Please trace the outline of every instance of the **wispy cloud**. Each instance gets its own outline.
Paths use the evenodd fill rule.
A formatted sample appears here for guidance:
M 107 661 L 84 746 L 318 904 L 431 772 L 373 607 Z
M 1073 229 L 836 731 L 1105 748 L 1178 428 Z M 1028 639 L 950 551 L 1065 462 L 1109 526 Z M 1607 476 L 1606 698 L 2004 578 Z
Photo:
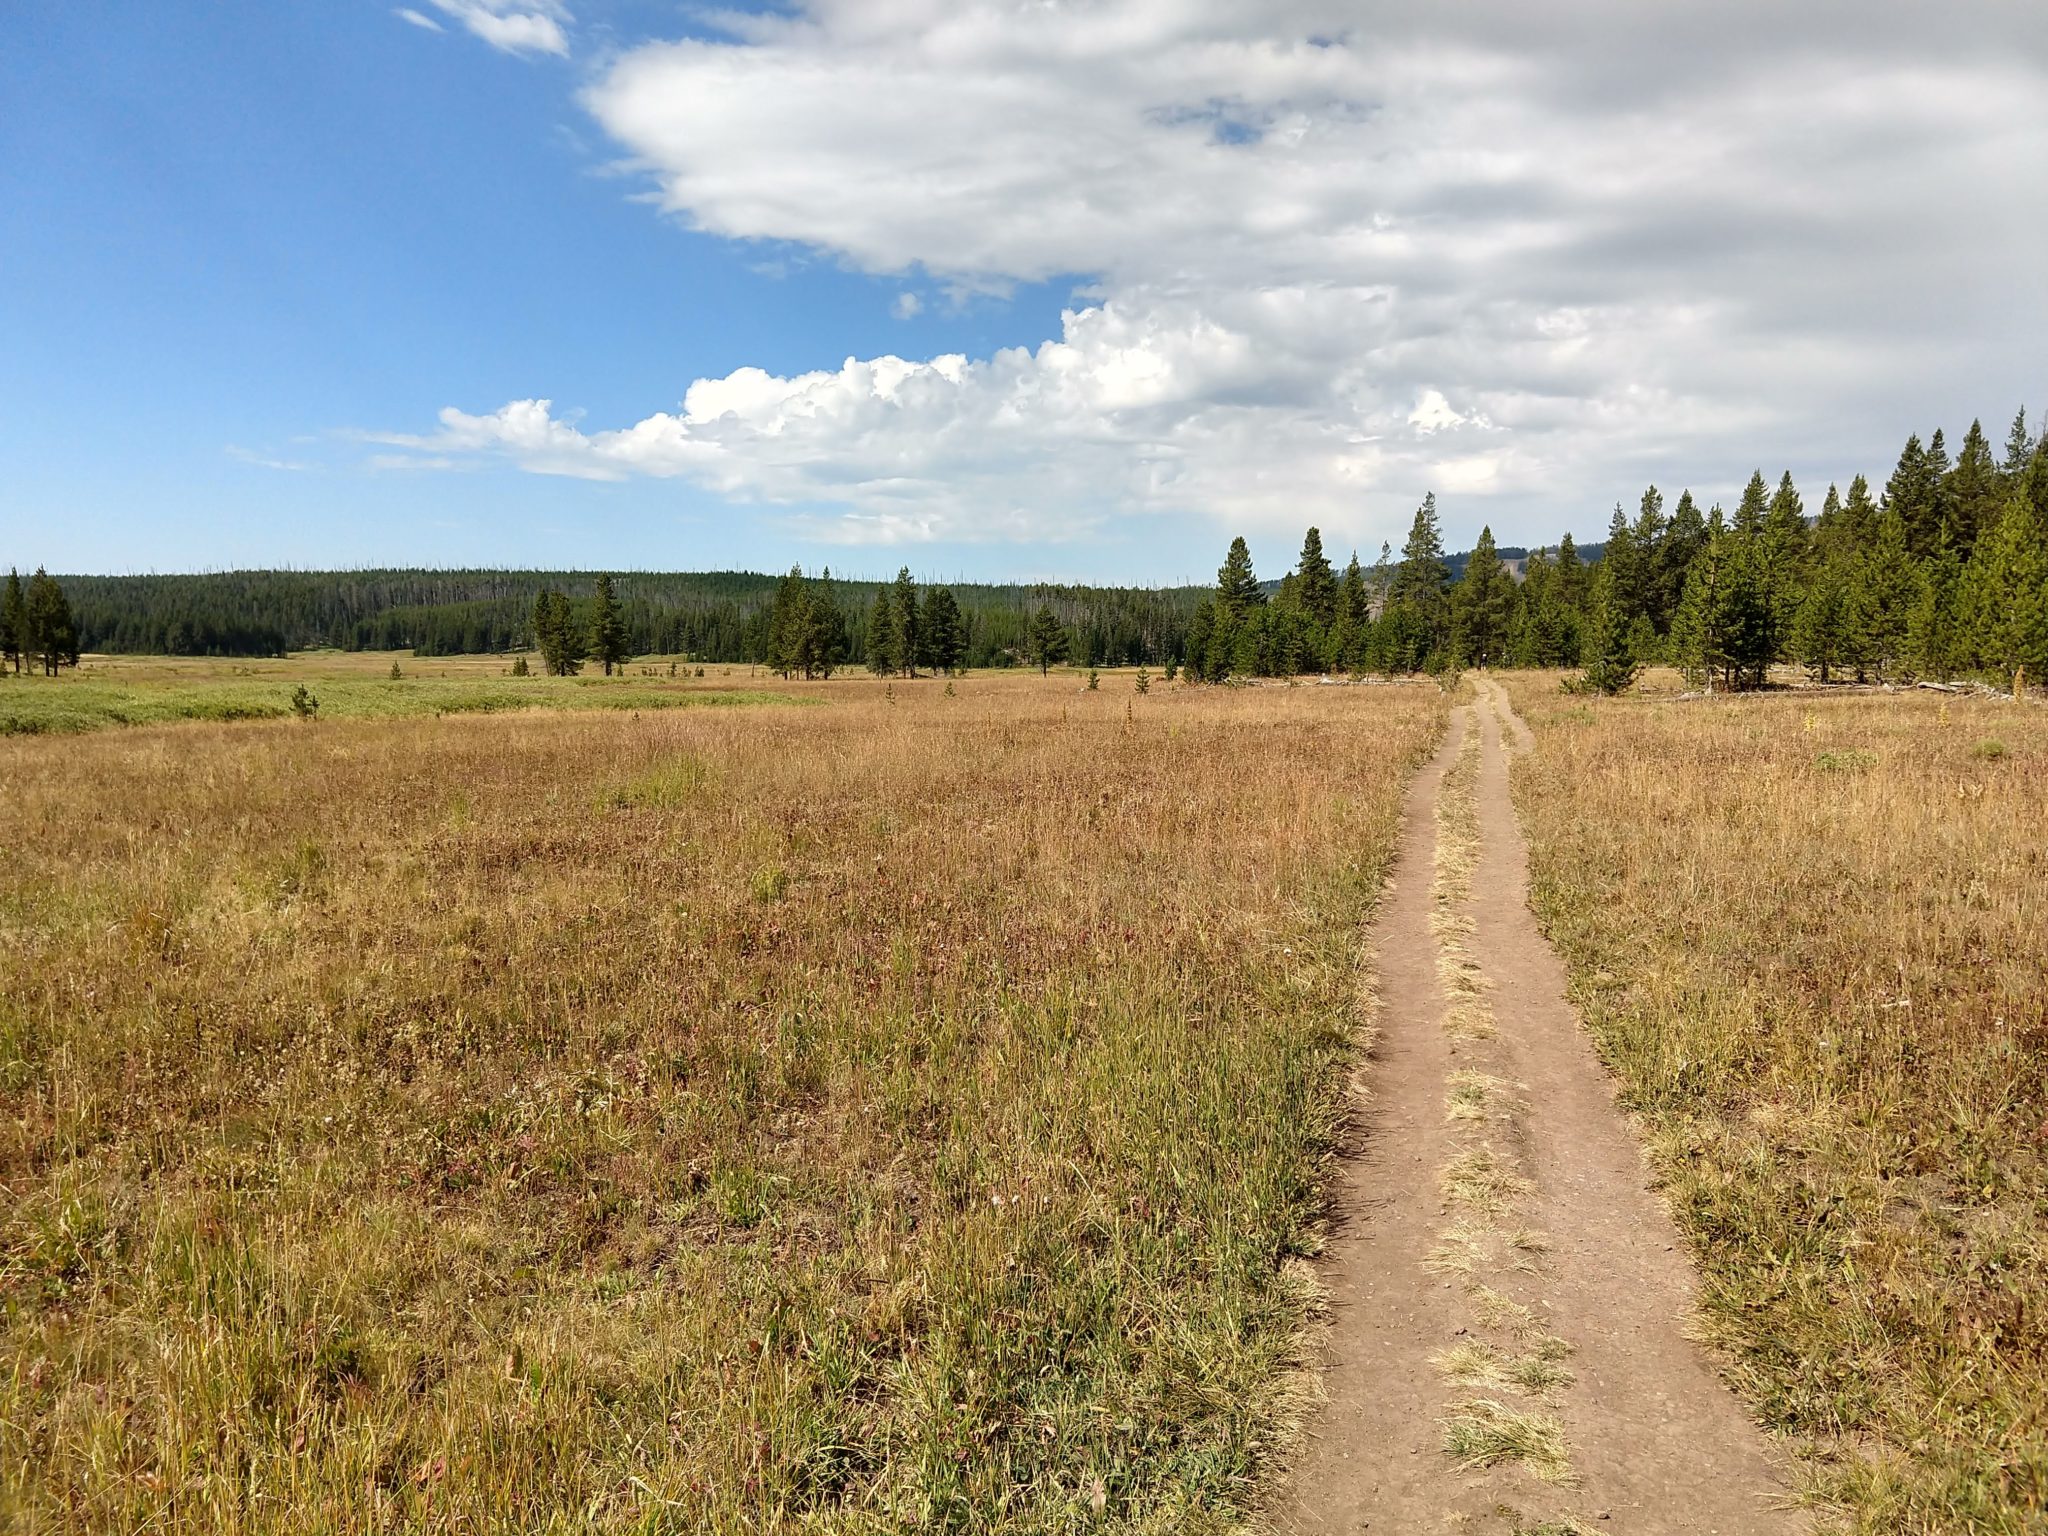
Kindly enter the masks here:
M 394 10 L 393 14 L 414 26 L 435 33 L 442 33 L 444 29 L 438 22 L 416 10 L 402 7 Z
M 898 294 L 891 305 L 891 313 L 897 320 L 909 320 L 921 313 L 924 307 L 921 298 L 915 292 L 905 291 Z
M 438 10 L 493 47 L 508 53 L 566 56 L 570 50 L 565 26 L 574 19 L 560 0 L 430 0 Z M 427 20 L 413 13 L 400 12 L 410 19 Z
M 377 454 L 368 459 L 368 467 L 374 471 L 385 472 L 430 471 L 434 472 L 467 470 L 477 467 L 476 460 L 458 460 L 444 455 L 426 456 L 407 454 Z
M 276 471 L 301 472 L 318 470 L 320 466 L 311 462 L 270 457 L 238 445 L 230 444 L 223 449 L 228 456 L 240 462 Z

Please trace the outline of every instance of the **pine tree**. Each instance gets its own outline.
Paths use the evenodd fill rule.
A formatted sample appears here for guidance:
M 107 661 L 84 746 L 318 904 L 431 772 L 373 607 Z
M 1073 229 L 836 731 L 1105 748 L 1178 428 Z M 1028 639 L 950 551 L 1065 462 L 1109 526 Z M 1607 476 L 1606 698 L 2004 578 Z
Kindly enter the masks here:
M 544 589 L 536 597 L 532 623 L 536 647 L 540 650 L 546 671 L 551 675 L 562 676 L 576 675 L 588 653 L 587 635 L 576 622 L 569 600 L 559 591 Z
M 967 643 L 964 620 L 955 595 L 950 588 L 932 587 L 926 589 L 920 624 L 920 640 L 924 662 L 930 670 L 950 676 L 962 668 L 966 655 Z
M 802 633 L 805 622 L 803 580 L 800 568 L 794 565 L 779 580 L 772 600 L 760 659 L 767 668 L 785 678 L 791 677 L 801 664 Z
M 26 611 L 23 587 L 17 570 L 10 569 L 5 588 L 4 599 L 0 599 L 0 659 L 11 665 L 18 676 L 21 672 L 28 649 L 26 637 Z
M 814 676 L 829 678 L 844 660 L 848 649 L 847 621 L 838 601 L 835 587 L 828 566 L 814 588 L 807 584 L 799 662 L 807 679 Z
M 1670 612 L 1665 602 L 1664 563 L 1667 557 L 1666 542 L 1669 525 L 1664 515 L 1662 494 L 1653 483 L 1646 490 L 1640 501 L 1638 516 L 1629 531 L 1638 562 L 1629 604 L 1635 614 L 1648 620 L 1651 629 L 1659 636 L 1669 629 Z
M 1515 584 L 1498 555 L 1490 525 L 1483 528 L 1454 593 L 1455 632 L 1459 653 L 1467 665 L 1483 668 L 1502 664 L 1506 659 L 1507 634 L 1515 595 Z
M 919 616 L 916 586 L 907 567 L 900 568 L 894 583 L 889 610 L 894 632 L 891 637 L 891 652 L 904 676 L 915 677 L 920 653 Z
M 1295 596 L 1301 610 L 1321 632 L 1326 633 L 1337 620 L 1338 586 L 1331 562 L 1326 558 L 1318 528 L 1311 526 L 1306 532 L 1297 568 Z
M 1229 547 L 1225 561 L 1218 573 L 1217 600 L 1220 609 L 1239 617 L 1265 602 L 1265 595 L 1255 575 L 1247 544 L 1242 537 L 1235 537 Z
M 1214 597 L 1205 595 L 1197 604 L 1190 618 L 1185 640 L 1184 659 L 1188 676 L 1196 681 L 1212 681 L 1210 669 L 1217 619 L 1216 603 Z
M 1758 577 L 1762 594 L 1765 631 L 1761 641 L 1766 667 L 1789 653 L 1793 629 L 1803 597 L 1808 561 L 1808 536 L 1802 502 L 1787 471 L 1767 507 L 1759 549 Z
M 1567 532 L 1561 537 L 1557 553 L 1555 590 L 1558 609 L 1564 624 L 1562 665 L 1580 665 L 1583 652 L 1589 584 L 1586 567 L 1579 557 L 1572 536 Z
M 1842 527 L 1842 506 L 1840 494 L 1835 484 L 1831 482 L 1825 494 L 1822 509 L 1815 522 L 1811 542 L 1814 558 L 1823 563 L 1837 554 L 1845 543 Z
M 1930 458 L 1918 435 L 1909 437 L 1884 493 L 1884 509 L 1896 512 L 1905 531 L 1908 552 L 1918 559 L 1933 553 L 1940 529 L 1939 510 Z
M 1643 611 L 1639 606 L 1640 593 L 1644 590 L 1647 561 L 1621 504 L 1617 502 L 1613 508 L 1597 575 L 1600 604 L 1614 610 L 1613 618 L 1625 628 L 1632 628 L 1634 619 Z
M 1732 683 L 1734 665 L 1726 630 L 1728 566 L 1733 542 L 1723 525 L 1718 506 L 1707 521 L 1707 540 L 1691 564 L 1684 592 L 1673 619 L 1670 653 L 1691 684 L 1711 688 L 1716 677 Z
M 1961 594 L 1962 565 L 1957 554 L 1942 537 L 1932 558 L 1922 564 L 1908 621 L 1907 651 L 1914 669 L 1919 676 L 1945 680 L 1952 677 L 1962 663 L 1962 639 L 1958 624 L 1958 600 Z
M 1949 505 L 1950 479 L 1952 464 L 1945 446 L 1943 429 L 1936 428 L 1929 440 L 1925 458 L 1924 472 L 1929 489 L 1932 544 L 1927 552 L 1938 555 L 1941 541 L 1951 527 L 1952 520 Z
M 1560 599 L 1557 566 L 1544 550 L 1538 549 L 1528 557 L 1511 627 L 1509 645 L 1510 665 L 1525 667 L 1548 667 L 1566 665 L 1566 627 Z M 1577 662 L 1575 640 L 1570 661 Z
M 1958 604 L 1962 621 L 1973 642 L 1969 661 L 2006 681 L 2020 667 L 2039 680 L 2048 680 L 2048 458 L 2039 458 L 2009 498 L 2001 516 L 1980 541 L 1965 578 L 1966 597 Z
M 1826 561 L 1808 584 L 1793 626 L 1791 638 L 1794 653 L 1819 682 L 1829 682 L 1832 672 L 1851 662 L 1852 641 L 1848 570 L 1856 557 L 1848 552 Z
M 1068 635 L 1048 605 L 1041 604 L 1033 616 L 1027 638 L 1027 654 L 1031 662 L 1039 666 L 1043 675 L 1048 674 L 1051 665 L 1065 658 L 1069 648 Z
M 1904 518 L 1890 506 L 1878 515 L 1875 537 L 1860 568 L 1861 582 L 1854 606 L 1857 641 L 1864 658 L 1882 680 L 1890 680 L 1904 661 L 1909 623 L 1917 593 L 1916 571 L 1907 544 Z
M 609 574 L 601 574 L 596 578 L 590 627 L 591 653 L 602 665 L 604 675 L 611 676 L 615 667 L 622 668 L 631 656 L 627 628 Z
M 1762 686 L 1767 680 L 1768 668 L 1775 655 L 1766 526 L 1770 497 L 1760 472 L 1754 472 L 1725 536 L 1716 584 L 1717 602 L 1713 623 L 1726 663 L 1725 676 L 1729 687 Z
M 1965 560 L 1981 536 L 2000 519 L 2008 489 L 1979 420 L 1973 420 L 1945 482 L 1943 501 L 1946 533 L 1950 546 Z
M 1400 649 L 1391 662 L 1401 670 L 1415 671 L 1431 658 L 1445 652 L 1450 640 L 1449 579 L 1434 494 L 1430 492 L 1416 511 L 1389 594 L 1388 611 L 1400 614 Z
M 1769 505 L 1769 491 L 1760 469 L 1754 471 L 1745 489 L 1730 527 L 1731 534 L 1746 539 L 1760 539 Z
M 2004 462 L 2002 468 L 2010 487 L 2023 480 L 2037 447 L 2029 434 L 2023 406 L 2017 413 L 2009 431 Z
M 37 658 L 46 675 L 55 676 L 63 665 L 75 665 L 80 657 L 74 619 L 62 587 L 39 566 L 27 585 L 23 606 L 22 649 Z
M 1302 606 L 1300 581 L 1297 573 L 1291 570 L 1283 578 L 1274 600 L 1263 616 L 1269 642 L 1261 675 L 1292 676 L 1304 670 L 1313 654 L 1319 653 L 1321 640 L 1320 625 Z
M 1852 479 L 1848 493 L 1841 506 L 1840 522 L 1842 541 L 1850 547 L 1862 551 L 1868 551 L 1876 541 L 1879 509 L 1871 497 L 1867 478 L 1860 473 Z
M 1365 641 L 1370 623 L 1370 599 L 1365 576 L 1354 550 L 1346 569 L 1338 594 L 1337 617 L 1325 658 L 1325 665 L 1334 670 L 1361 671 Z
M 1626 690 L 1634 680 L 1639 667 L 1630 636 L 1632 626 L 1620 604 L 1608 600 L 1613 590 L 1614 579 L 1610 574 L 1602 583 L 1602 597 L 1595 618 L 1589 651 L 1585 663 L 1584 685 L 1603 694 L 1616 695 Z
M 866 665 L 874 675 L 888 675 L 901 669 L 897 649 L 899 629 L 894 619 L 891 588 L 885 586 L 878 588 L 869 612 L 866 635 Z
M 1704 547 L 1707 536 L 1706 523 L 1689 490 L 1682 491 L 1665 532 L 1657 563 L 1660 580 L 1660 627 L 1667 635 L 1683 594 L 1691 563 Z

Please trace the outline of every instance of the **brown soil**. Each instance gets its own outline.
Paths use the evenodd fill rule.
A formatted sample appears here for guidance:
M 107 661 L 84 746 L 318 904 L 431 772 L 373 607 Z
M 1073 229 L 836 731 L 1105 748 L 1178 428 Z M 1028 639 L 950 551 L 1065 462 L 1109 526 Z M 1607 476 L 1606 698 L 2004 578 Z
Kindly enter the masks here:
M 1458 709 L 1447 742 L 1411 788 L 1395 880 L 1378 927 L 1379 1031 L 1359 1084 L 1353 1153 L 1343 1162 L 1324 1277 L 1332 1303 L 1324 1405 L 1277 1512 L 1282 1528 L 1300 1532 L 1585 1531 L 1740 1535 L 1801 1532 L 1778 1455 L 1685 1334 L 1695 1283 L 1666 1208 L 1650 1187 L 1639 1147 L 1565 995 L 1563 970 L 1526 906 L 1526 848 L 1508 796 L 1508 754 L 1530 740 L 1501 688 L 1481 679 L 1478 703 Z M 1446 1450 L 1447 1422 L 1477 1401 L 1559 1431 L 1569 1468 L 1513 1457 L 1473 1470 Z M 1479 841 L 1468 879 L 1451 886 L 1463 938 L 1431 922 L 1440 797 L 1472 732 L 1479 738 L 1475 779 L 1465 766 Z M 1511 1193 L 1488 1215 L 1457 1205 L 1439 1180 L 1447 1165 L 1480 1145 L 1508 1171 Z M 1446 1028 L 1451 999 L 1438 960 L 1446 944 L 1476 961 L 1491 1037 Z M 1555 1359 L 1570 1377 L 1546 1388 L 1489 1376 L 1457 1378 L 1442 1356 L 1460 1349 L 1500 1364 Z M 1483 1119 L 1452 1119 L 1446 1093 L 1469 1072 L 1495 1084 Z M 1447 1248 L 1467 1262 L 1446 1268 Z

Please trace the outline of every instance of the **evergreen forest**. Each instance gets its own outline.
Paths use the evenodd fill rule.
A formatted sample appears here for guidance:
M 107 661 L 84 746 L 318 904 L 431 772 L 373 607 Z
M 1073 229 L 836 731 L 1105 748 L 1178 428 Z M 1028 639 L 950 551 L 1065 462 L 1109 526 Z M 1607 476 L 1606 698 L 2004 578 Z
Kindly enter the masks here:
M 2022 410 L 1999 448 L 1974 421 L 1952 454 L 1941 430 L 1909 438 L 1881 486 L 1860 475 L 1810 501 L 1790 476 L 1753 472 L 1731 510 L 1649 486 L 1632 512 L 1617 503 L 1598 543 L 1502 549 L 1485 528 L 1469 553 L 1446 552 L 1434 495 L 1423 498 L 1399 552 L 1384 544 L 1369 566 L 1353 552 L 1340 570 L 1312 526 L 1294 566 L 1276 582 L 1261 580 L 1242 537 L 1231 542 L 1213 589 L 917 583 L 907 568 L 886 583 L 736 572 L 615 574 L 488 570 L 239 571 L 203 574 L 8 578 L 0 635 L 8 666 L 53 671 L 87 652 L 260 657 L 316 647 L 444 655 L 540 651 L 550 672 L 572 672 L 594 659 L 608 672 L 643 654 L 759 664 L 788 676 L 822 677 L 846 666 L 908 676 L 994 666 L 1167 666 L 1202 681 L 1321 672 L 1396 673 L 1478 667 L 1584 667 L 1589 685 L 1612 691 L 1651 661 L 1676 665 L 1698 684 L 1730 690 L 1761 685 L 1774 665 L 1801 663 L 1817 681 L 2048 677 L 2048 441 L 2031 433 Z

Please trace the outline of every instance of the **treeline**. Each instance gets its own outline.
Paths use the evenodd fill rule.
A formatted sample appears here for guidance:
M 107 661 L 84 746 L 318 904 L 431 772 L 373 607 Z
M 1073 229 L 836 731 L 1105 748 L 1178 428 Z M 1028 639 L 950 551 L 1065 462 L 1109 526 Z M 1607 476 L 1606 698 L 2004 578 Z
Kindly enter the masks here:
M 553 572 L 379 570 L 355 572 L 248 571 L 185 575 L 67 577 L 82 649 L 101 652 L 227 656 L 274 655 L 298 649 L 414 650 L 423 655 L 507 653 L 535 648 L 534 605 L 543 592 L 560 593 L 585 623 L 595 592 L 595 573 Z M 1101 666 L 1161 663 L 1180 654 L 1199 588 L 1155 589 L 1033 584 L 956 584 L 948 588 L 959 611 L 967 666 L 1022 664 L 1038 607 L 1051 608 L 1069 637 L 1074 661 Z M 712 662 L 766 662 L 772 604 L 782 578 L 752 573 L 625 573 L 612 578 L 630 653 L 676 655 Z M 849 615 L 843 662 L 861 667 L 868 663 L 868 612 L 889 583 L 829 582 L 834 601 Z
M 1185 666 L 1193 679 L 1218 682 L 1232 676 L 1288 676 L 1308 671 L 1368 673 L 1431 672 L 1462 666 L 1578 664 L 1580 619 L 1558 634 L 1549 606 L 1560 603 L 1572 616 L 1585 612 L 1592 584 L 1568 534 L 1553 561 L 1540 550 L 1527 558 L 1528 580 L 1542 601 L 1532 607 L 1486 528 L 1454 581 L 1433 493 L 1417 509 L 1398 564 L 1386 544 L 1369 572 L 1352 556 L 1340 577 L 1324 550 L 1318 528 L 1308 529 L 1298 562 L 1270 594 L 1256 577 L 1245 540 L 1232 541 L 1213 593 L 1201 600 L 1190 623 Z
M 1715 505 L 1703 517 L 1687 493 L 1667 518 L 1657 489 L 1646 490 L 1633 521 L 1616 507 L 1600 569 L 1589 661 L 1625 670 L 1641 659 L 1675 663 L 1696 681 L 1735 688 L 1761 685 L 1774 663 L 1800 662 L 1814 678 L 1937 679 L 1973 674 L 2009 680 L 2021 667 L 2039 678 L 2048 666 L 2048 442 L 2031 436 L 2023 410 L 2015 416 L 2001 456 L 1975 421 L 1952 459 L 1941 431 L 1909 438 L 1880 494 L 1859 474 L 1844 493 L 1831 484 L 1814 514 L 1787 473 L 1773 487 L 1753 473 L 1732 516 Z
M 1645 661 L 1674 663 L 1696 681 L 1733 689 L 1762 685 L 1774 664 L 1801 662 L 1817 680 L 1985 675 L 2048 674 L 2048 440 L 2031 437 L 2022 410 L 1999 457 L 1976 422 L 1951 460 L 1942 433 L 1910 438 L 1880 496 L 1858 475 L 1844 495 L 1832 484 L 1813 516 L 1788 472 L 1773 486 L 1754 472 L 1731 518 L 1718 504 L 1703 512 L 1688 490 L 1669 508 L 1655 485 L 1645 491 L 1633 519 L 1617 504 L 1597 563 L 1581 559 L 1571 537 L 1527 556 L 1519 582 L 1486 528 L 1454 581 L 1432 495 L 1417 510 L 1398 562 L 1387 545 L 1369 572 L 1353 557 L 1339 576 L 1311 527 L 1295 566 L 1271 593 L 1256 578 L 1245 542 L 1238 538 L 1190 621 L 1186 657 L 1191 677 L 1280 676 L 1309 671 L 1434 672 L 1466 666 L 1583 667 L 1593 687 L 1621 688 Z
M 64 577 L 68 625 L 56 655 L 82 650 L 221 655 L 277 654 L 298 648 L 411 649 L 425 655 L 545 651 L 569 659 L 560 637 L 605 628 L 610 653 L 764 664 L 791 675 L 824 676 L 845 665 L 901 674 L 1069 661 L 1087 667 L 1184 664 L 1197 680 L 1333 671 L 1394 673 L 1471 666 L 1585 667 L 1596 687 L 1622 686 L 1642 662 L 1668 662 L 1721 687 L 1757 686 L 1777 663 L 1803 662 L 1818 679 L 2048 673 L 2048 467 L 2021 411 L 1999 454 L 1975 422 L 1952 458 L 1941 431 L 1909 440 L 1880 492 L 1861 475 L 1811 513 L 1788 473 L 1773 486 L 1755 472 L 1732 514 L 1649 487 L 1632 518 L 1617 504 L 1604 543 L 1577 550 L 1569 534 L 1547 550 L 1500 550 L 1487 528 L 1467 556 L 1446 554 L 1433 495 L 1418 508 L 1398 559 L 1387 544 L 1369 569 L 1352 556 L 1340 574 L 1311 527 L 1294 568 L 1276 585 L 1259 581 L 1243 539 L 1233 542 L 1214 589 L 966 584 L 918 587 L 907 570 L 885 583 L 730 572 L 622 575 L 493 571 L 236 572 L 188 576 Z

